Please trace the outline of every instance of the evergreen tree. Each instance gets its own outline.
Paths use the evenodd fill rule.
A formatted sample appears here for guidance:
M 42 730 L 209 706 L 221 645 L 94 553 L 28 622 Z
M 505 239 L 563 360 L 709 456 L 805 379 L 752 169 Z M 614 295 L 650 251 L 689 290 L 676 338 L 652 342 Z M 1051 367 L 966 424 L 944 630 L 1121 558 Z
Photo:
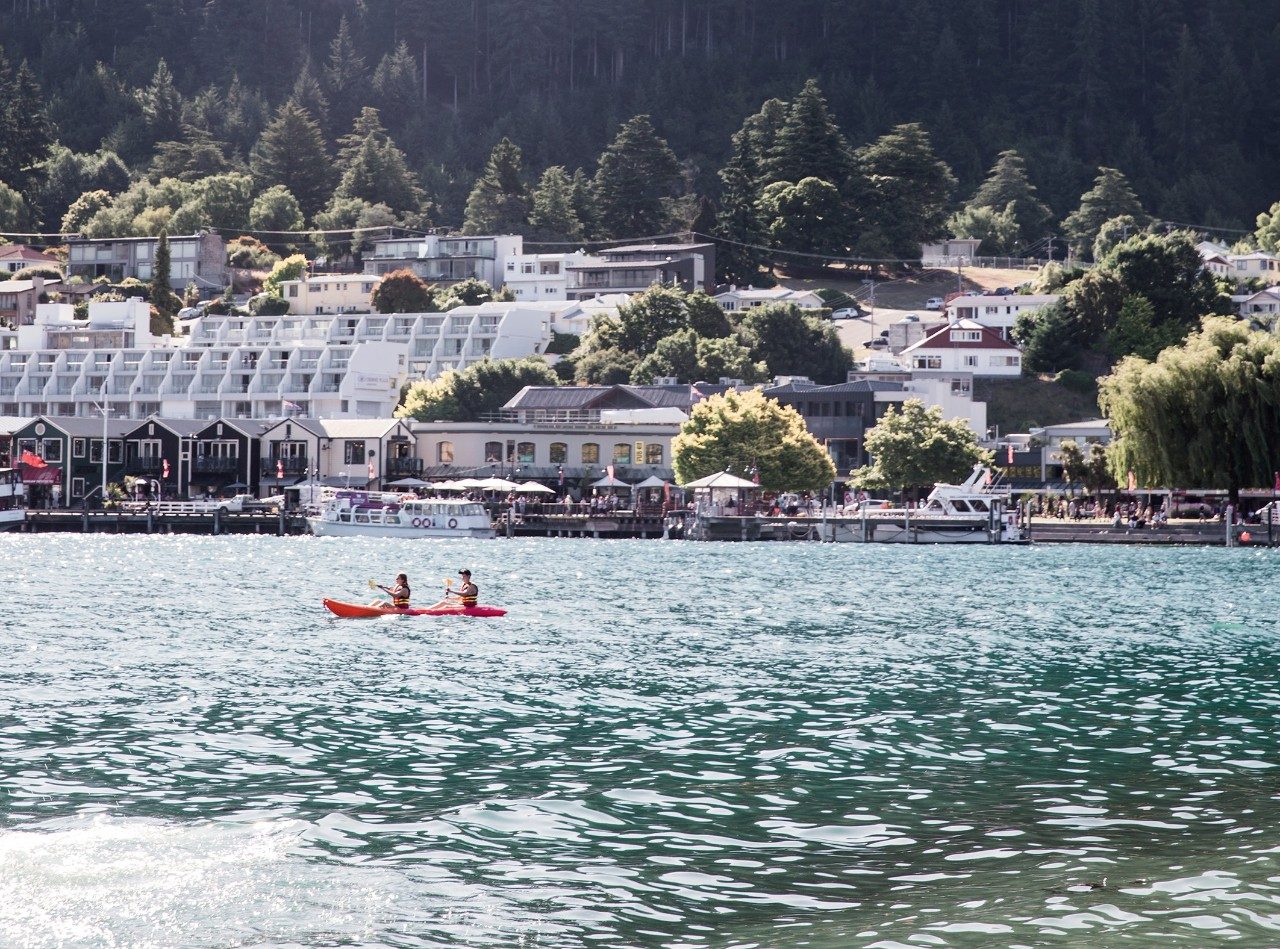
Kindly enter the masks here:
M 530 212 L 528 193 L 522 178 L 522 151 L 508 139 L 504 137 L 493 149 L 483 171 L 472 189 L 467 202 L 463 228 L 464 234 L 501 234 L 524 233 Z
M 1075 253 L 1083 256 L 1089 254 L 1101 228 L 1106 221 L 1127 214 L 1143 226 L 1150 220 L 1123 173 L 1113 168 L 1101 167 L 1092 188 L 1081 196 L 1079 207 L 1063 221 L 1062 227 Z
M 908 123 L 895 128 L 858 152 L 857 200 L 865 231 L 864 240 L 896 257 L 914 259 L 919 257 L 921 242 L 935 239 L 943 232 L 951 195 L 956 183 L 950 167 L 934 153 L 928 134 L 917 123 Z
M 368 134 L 354 151 L 347 154 L 348 161 L 343 165 L 342 177 L 334 193 L 334 200 L 359 199 L 371 204 L 383 204 L 399 214 L 416 210 L 422 201 L 422 193 L 403 153 L 385 133 L 375 131 Z
M 600 157 L 594 188 L 602 235 L 613 238 L 652 235 L 662 232 L 669 223 L 662 199 L 674 193 L 680 181 L 680 167 L 675 155 L 664 140 L 658 136 L 647 115 L 638 115 L 624 123 L 616 137 Z
M 581 240 L 583 236 L 582 222 L 578 219 L 573 202 L 573 183 L 563 166 L 551 166 L 543 172 L 533 196 L 529 222 L 533 238 L 544 241 L 573 242 Z
M 763 189 L 758 204 L 759 214 L 770 243 L 778 247 L 810 253 L 838 255 L 843 251 L 847 228 L 841 196 L 836 186 L 823 179 L 808 177 L 794 184 L 784 181 L 774 182 Z
M 579 167 L 572 176 L 570 199 L 574 213 L 581 224 L 584 239 L 588 239 L 599 235 L 599 216 L 596 200 L 593 180 Z
M 54 141 L 43 94 L 27 64 L 23 62 L 14 74 L 0 49 L 0 179 L 9 182 L 16 187 L 25 187 L 37 165 L 45 159 Z
M 155 247 L 152 278 L 150 286 L 150 302 L 159 314 L 158 326 L 165 332 L 172 332 L 172 319 L 178 308 L 178 301 L 170 286 L 171 272 L 171 261 L 167 230 L 161 230 Z
M 788 109 L 785 122 L 777 134 L 763 164 L 762 184 L 779 181 L 798 182 L 806 178 L 816 178 L 842 189 L 849 175 L 851 164 L 848 144 L 831 114 L 816 81 L 810 78 Z
M 321 128 L 327 127 L 329 122 L 329 101 L 319 80 L 313 71 L 310 58 L 306 57 L 303 62 L 301 70 L 295 80 L 290 97 L 292 102 L 309 113 L 317 122 Z
M 138 93 L 139 101 L 147 127 L 153 141 L 167 141 L 177 139 L 181 131 L 183 104 L 182 97 L 175 84 L 173 74 L 162 57 L 149 84 Z
M 344 14 L 340 19 L 338 30 L 329 47 L 329 56 L 323 71 L 324 84 L 328 95 L 332 128 L 342 128 L 354 120 L 362 102 L 366 101 L 367 85 L 366 61 L 360 54 L 352 37 L 347 18 Z
M 292 102 L 286 102 L 277 112 L 275 117 L 264 131 L 255 150 L 252 163 L 253 175 L 261 189 L 282 184 L 296 197 L 304 213 L 309 216 L 322 208 L 329 193 L 331 168 L 320 130 L 310 115 Z
M 1009 210 L 1018 230 L 1007 238 L 1010 244 L 1025 244 L 1035 242 L 1043 236 L 1050 217 L 1050 210 L 1037 196 L 1035 187 L 1029 181 L 1024 160 L 1016 150 L 1010 149 L 1001 152 L 986 178 L 966 205 L 966 209 L 988 208 L 998 214 Z
M 717 245 L 717 269 L 719 279 L 729 283 L 748 284 L 755 282 L 763 261 L 759 251 L 740 244 L 764 245 L 765 237 L 757 207 L 759 168 L 759 158 L 751 133 L 745 128 L 735 133 L 732 139 L 732 153 L 728 163 L 718 172 L 722 185 L 719 214 L 717 218 L 715 234 L 726 241 Z

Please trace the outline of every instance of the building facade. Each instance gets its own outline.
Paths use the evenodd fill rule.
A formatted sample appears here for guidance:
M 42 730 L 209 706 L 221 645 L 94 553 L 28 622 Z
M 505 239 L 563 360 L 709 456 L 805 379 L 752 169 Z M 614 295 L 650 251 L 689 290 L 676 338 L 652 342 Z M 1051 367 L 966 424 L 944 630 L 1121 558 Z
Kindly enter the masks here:
M 374 241 L 372 251 L 364 257 L 364 274 L 382 275 L 399 270 L 410 270 L 429 283 L 452 283 L 473 278 L 482 280 L 497 288 L 504 286 L 506 275 L 505 260 L 523 253 L 523 238 L 517 235 L 467 236 L 428 235 L 414 238 L 394 238 Z
M 971 320 L 998 331 L 1002 339 L 1009 340 L 1019 315 L 1036 311 L 1060 301 L 1063 297 L 1058 294 L 1011 294 L 1007 295 L 970 295 L 953 297 L 946 305 L 948 321 Z
M 688 291 L 698 289 L 714 293 L 715 275 L 715 246 L 708 244 L 661 244 L 631 245 L 602 249 L 593 257 L 567 265 L 568 278 L 566 291 L 569 299 L 584 299 L 605 294 L 642 292 L 655 284 L 674 285 Z
M 756 288 L 749 286 L 743 288 L 733 287 L 714 295 L 714 298 L 726 312 L 743 311 L 769 303 L 791 304 L 803 309 L 819 309 L 827 307 L 825 301 L 815 292 L 778 286 L 771 288 Z
M 117 238 L 94 239 L 75 237 L 68 240 L 67 276 L 80 276 L 90 282 L 105 275 L 114 284 L 131 277 L 147 282 L 153 278 L 157 237 Z M 172 236 L 168 239 L 170 255 L 170 286 L 180 292 L 192 283 L 202 291 L 221 291 L 228 283 L 227 254 L 224 240 L 219 234 L 202 231 L 191 235 Z
M 280 285 L 282 298 L 289 303 L 291 314 L 317 314 L 369 313 L 373 310 L 371 297 L 379 282 L 378 278 L 365 274 L 311 274 L 299 279 L 282 281 Z

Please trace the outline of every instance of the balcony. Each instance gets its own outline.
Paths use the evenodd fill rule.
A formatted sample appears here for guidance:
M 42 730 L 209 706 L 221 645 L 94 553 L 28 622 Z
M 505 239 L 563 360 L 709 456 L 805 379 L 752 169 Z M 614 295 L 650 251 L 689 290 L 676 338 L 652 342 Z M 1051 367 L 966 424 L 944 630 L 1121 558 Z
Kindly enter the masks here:
M 137 456 L 127 459 L 125 466 L 125 472 L 134 475 L 154 475 L 160 473 L 163 467 L 163 459 L 159 456 L 151 456 Z
M 269 477 L 275 477 L 281 465 L 286 475 L 299 475 L 306 474 L 309 469 L 309 458 L 305 457 L 270 457 L 262 459 L 261 468 L 261 475 Z
M 393 479 L 405 477 L 419 477 L 423 470 L 424 464 L 422 459 L 414 457 L 403 457 L 399 458 L 389 458 L 386 462 L 386 474 L 388 478 Z
M 240 470 L 240 459 L 236 458 L 197 455 L 194 460 L 194 471 L 198 474 L 219 474 L 232 473 Z

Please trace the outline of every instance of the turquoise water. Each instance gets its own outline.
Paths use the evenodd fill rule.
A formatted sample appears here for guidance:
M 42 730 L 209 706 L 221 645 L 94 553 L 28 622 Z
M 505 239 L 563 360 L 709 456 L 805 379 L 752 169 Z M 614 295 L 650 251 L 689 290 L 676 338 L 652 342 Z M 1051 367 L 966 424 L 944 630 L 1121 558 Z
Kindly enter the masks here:
M 0 535 L 0 643 L 0 944 L 775 947 L 1280 943 L 1277 554 L 1204 549 L 974 548 L 505 540 L 490 542 Z M 463 565 L 474 569 L 485 601 L 509 607 L 508 618 L 327 619 L 320 597 L 367 598 L 364 580 L 407 570 L 423 602 Z

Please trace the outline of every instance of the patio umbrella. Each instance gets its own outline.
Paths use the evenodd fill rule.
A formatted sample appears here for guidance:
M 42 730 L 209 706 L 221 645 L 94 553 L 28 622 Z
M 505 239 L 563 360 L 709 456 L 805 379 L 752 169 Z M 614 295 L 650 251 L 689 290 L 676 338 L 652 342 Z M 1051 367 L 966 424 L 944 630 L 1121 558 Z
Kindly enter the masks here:
M 481 481 L 478 486 L 485 490 L 504 491 L 510 492 L 519 489 L 520 485 L 516 483 L 500 477 L 490 477 Z
M 633 486 L 636 489 L 659 489 L 668 485 L 668 482 L 654 475 Z
M 247 484 L 240 482 L 234 482 L 224 486 L 222 490 L 227 491 L 239 491 L 249 488 Z
M 486 488 L 486 479 L 467 478 L 452 482 L 456 489 L 460 490 L 481 489 Z
M 400 487 L 409 487 L 414 488 L 427 486 L 430 483 L 414 477 L 405 477 L 395 481 L 389 482 L 389 486 Z
M 548 493 L 555 494 L 556 492 L 552 489 L 533 481 L 528 481 L 519 485 L 517 489 L 520 493 Z

